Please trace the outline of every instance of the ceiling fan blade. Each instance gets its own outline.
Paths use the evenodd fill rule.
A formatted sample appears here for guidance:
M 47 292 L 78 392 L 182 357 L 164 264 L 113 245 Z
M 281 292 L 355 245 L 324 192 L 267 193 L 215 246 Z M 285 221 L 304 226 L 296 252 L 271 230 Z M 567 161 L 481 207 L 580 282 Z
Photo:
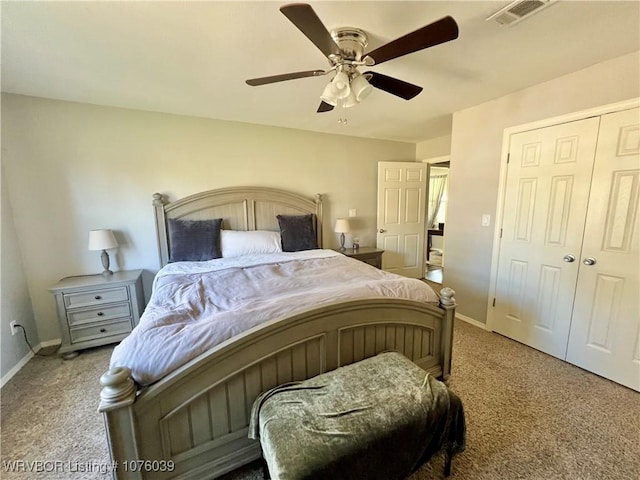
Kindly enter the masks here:
M 333 54 L 337 55 L 341 53 L 340 49 L 333 39 L 331 35 L 310 5 L 299 3 L 295 3 L 282 6 L 280 10 L 290 21 L 322 51 L 325 56 Z
M 331 105 L 323 101 L 322 100 L 317 110 L 317 113 L 321 113 L 330 111 L 334 109 L 334 106 Z
M 404 99 L 409 100 L 418 95 L 423 89 L 423 88 L 413 84 L 375 72 L 365 72 L 364 75 L 371 75 L 371 78 L 367 81 L 374 87 Z
M 257 86 L 289 80 L 301 78 L 317 76 L 321 76 L 327 74 L 328 72 L 321 70 L 314 70 L 308 71 L 295 72 L 265 77 L 263 77 L 246 80 L 246 83 L 251 86 Z
M 456 39 L 459 33 L 457 24 L 452 17 L 448 16 L 390 42 L 366 54 L 374 60 L 376 65 L 402 56 L 411 53 L 430 47 Z

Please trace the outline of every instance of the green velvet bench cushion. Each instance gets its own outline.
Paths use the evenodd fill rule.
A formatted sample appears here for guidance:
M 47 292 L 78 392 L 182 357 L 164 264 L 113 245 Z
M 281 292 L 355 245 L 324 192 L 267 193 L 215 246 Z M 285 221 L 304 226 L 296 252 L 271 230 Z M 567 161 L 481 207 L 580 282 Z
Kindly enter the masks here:
M 254 402 L 248 436 L 260 440 L 263 455 L 272 478 L 282 480 L 317 479 L 401 479 L 411 474 L 438 452 L 445 451 L 445 475 L 449 474 L 451 456 L 464 449 L 465 429 L 464 412 L 459 398 L 442 383 L 397 352 L 387 352 L 315 377 L 305 381 L 282 385 L 264 393 Z

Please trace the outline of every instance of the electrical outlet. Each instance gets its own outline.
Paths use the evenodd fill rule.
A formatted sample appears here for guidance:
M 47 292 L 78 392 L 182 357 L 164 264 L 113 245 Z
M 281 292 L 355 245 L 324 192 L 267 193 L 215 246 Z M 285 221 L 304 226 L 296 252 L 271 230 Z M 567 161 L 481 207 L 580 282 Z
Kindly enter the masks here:
M 10 322 L 11 331 L 12 335 L 16 335 L 19 331 L 18 327 L 17 326 L 17 320 L 16 322 L 15 320 Z

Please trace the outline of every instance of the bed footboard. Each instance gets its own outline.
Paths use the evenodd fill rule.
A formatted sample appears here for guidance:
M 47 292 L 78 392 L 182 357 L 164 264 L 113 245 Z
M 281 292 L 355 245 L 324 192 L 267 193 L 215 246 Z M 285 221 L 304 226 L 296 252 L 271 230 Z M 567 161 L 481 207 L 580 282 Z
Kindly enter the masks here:
M 152 386 L 136 392 L 127 367 L 114 368 L 101 377 L 103 387 L 99 409 L 104 415 L 112 459 L 118 465 L 113 477 L 120 479 L 207 479 L 217 477 L 260 457 L 260 444 L 247 436 L 251 406 L 259 393 L 282 383 L 307 379 L 321 373 L 370 357 L 387 350 L 399 351 L 425 370 L 445 379 L 449 376 L 455 306 L 452 289 L 441 290 L 441 307 L 397 299 L 366 299 L 334 304 L 313 309 L 286 319 L 270 321 L 220 345 L 198 357 Z

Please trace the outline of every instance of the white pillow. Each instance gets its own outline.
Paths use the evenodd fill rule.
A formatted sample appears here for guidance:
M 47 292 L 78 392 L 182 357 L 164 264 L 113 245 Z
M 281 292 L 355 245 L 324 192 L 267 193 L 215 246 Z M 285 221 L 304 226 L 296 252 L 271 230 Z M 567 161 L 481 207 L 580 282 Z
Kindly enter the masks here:
M 282 252 L 280 232 L 266 231 L 243 231 L 221 230 L 221 249 L 223 258 L 234 257 L 251 254 L 272 253 L 277 253 Z

